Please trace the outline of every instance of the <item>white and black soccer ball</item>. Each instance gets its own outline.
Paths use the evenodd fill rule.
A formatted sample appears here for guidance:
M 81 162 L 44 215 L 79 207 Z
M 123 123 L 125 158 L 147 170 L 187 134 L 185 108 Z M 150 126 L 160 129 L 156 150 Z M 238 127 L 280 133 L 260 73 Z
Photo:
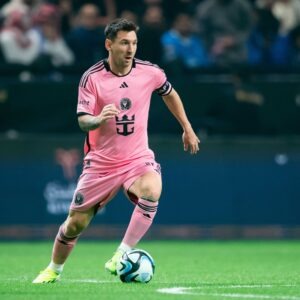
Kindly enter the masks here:
M 139 249 L 132 249 L 132 250 L 125 252 L 120 260 L 117 265 L 117 274 L 122 282 L 126 282 L 127 283 L 131 282 L 148 283 L 152 278 L 154 273 L 155 267 L 154 261 L 150 254 L 143 250 Z

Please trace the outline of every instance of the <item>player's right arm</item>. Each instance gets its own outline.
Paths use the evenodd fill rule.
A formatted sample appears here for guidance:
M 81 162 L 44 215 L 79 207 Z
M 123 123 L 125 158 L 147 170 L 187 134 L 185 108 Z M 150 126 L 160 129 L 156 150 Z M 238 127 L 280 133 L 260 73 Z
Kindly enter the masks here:
M 118 110 L 114 104 L 107 104 L 109 105 L 104 106 L 100 114 L 95 116 L 89 114 L 85 114 L 79 115 L 78 120 L 79 125 L 82 130 L 86 132 L 92 130 L 96 129 L 106 122 L 108 120 L 113 118 L 117 115 L 118 115 L 120 111 Z
M 104 106 L 103 107 L 100 113 L 99 112 L 98 105 L 100 105 L 97 100 L 97 90 L 95 86 L 95 82 L 92 75 L 95 70 L 101 69 L 101 62 L 92 67 L 83 74 L 79 83 L 78 92 L 78 99 L 77 108 L 78 122 L 81 129 L 86 132 L 96 129 L 103 125 L 106 121 L 115 117 L 119 112 L 115 105 L 111 103 Z

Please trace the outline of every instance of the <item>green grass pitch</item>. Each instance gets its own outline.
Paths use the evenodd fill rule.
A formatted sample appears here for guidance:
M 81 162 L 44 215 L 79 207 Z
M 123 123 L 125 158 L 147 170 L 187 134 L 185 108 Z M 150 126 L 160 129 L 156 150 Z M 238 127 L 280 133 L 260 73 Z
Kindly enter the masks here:
M 0 243 L 0 298 L 13 300 L 24 299 L 36 300 L 53 299 L 78 299 L 133 300 L 140 299 L 167 300 L 176 299 L 180 300 L 193 299 L 207 300 L 238 299 L 246 299 L 257 300 L 261 299 L 280 300 L 300 300 L 300 241 L 294 241 L 152 241 L 140 243 L 139 247 L 149 252 L 155 260 L 156 268 L 153 280 L 147 284 L 125 284 L 104 271 L 104 263 L 111 255 L 118 244 L 117 242 L 89 242 L 82 240 L 77 244 L 65 267 L 61 282 L 55 284 L 33 285 L 31 282 L 38 272 L 48 264 L 52 246 L 51 242 L 13 243 Z

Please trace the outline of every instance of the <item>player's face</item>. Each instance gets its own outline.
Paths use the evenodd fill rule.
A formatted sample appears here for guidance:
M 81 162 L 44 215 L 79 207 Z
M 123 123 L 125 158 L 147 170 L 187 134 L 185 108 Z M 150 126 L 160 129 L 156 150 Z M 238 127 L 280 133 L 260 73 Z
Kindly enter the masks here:
M 135 55 L 137 48 L 137 37 L 135 32 L 133 31 L 128 32 L 126 31 L 119 31 L 116 37 L 113 41 L 109 41 L 108 45 L 107 45 L 113 60 L 115 64 L 119 67 L 124 68 L 128 67 L 132 65 L 132 61 Z

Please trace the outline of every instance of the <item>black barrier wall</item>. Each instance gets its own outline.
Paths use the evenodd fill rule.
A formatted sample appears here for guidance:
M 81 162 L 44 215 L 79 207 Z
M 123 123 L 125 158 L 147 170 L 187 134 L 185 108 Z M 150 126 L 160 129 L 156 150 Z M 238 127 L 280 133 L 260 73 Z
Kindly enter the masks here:
M 300 77 L 295 75 L 233 76 L 227 74 L 186 78 L 171 82 L 181 95 L 191 122 L 201 138 L 201 152 L 195 157 L 182 151 L 180 126 L 157 95 L 153 96 L 149 122 L 150 143 L 162 167 L 164 187 L 159 209 L 154 226 L 154 237 L 252 237 L 257 237 L 257 229 L 244 234 L 240 229 L 244 226 L 263 226 L 263 237 L 300 237 L 300 138 Z M 77 88 L 79 77 L 61 78 L 38 77 L 25 79 L 21 75 L 22 80 L 1 78 L 0 85 L 0 186 L 2 203 L 0 213 L 0 238 L 11 238 L 54 237 L 58 225 L 65 219 L 81 168 L 84 135 L 79 129 L 76 116 Z M 121 192 L 106 208 L 99 212 L 93 223 L 94 227 L 104 225 L 102 236 L 120 237 L 124 231 L 133 207 Z M 213 232 L 203 228 L 212 228 L 221 225 L 220 231 Z M 120 226 L 121 230 L 113 231 L 114 226 Z M 49 225 L 54 228 L 49 235 Z
M 156 157 L 162 166 L 164 188 L 155 224 L 176 225 L 186 224 L 195 225 L 269 225 L 300 226 L 300 141 L 292 139 L 211 139 L 203 140 L 201 152 L 196 157 L 183 152 L 179 134 L 177 138 L 161 138 L 153 136 L 150 139 L 152 148 L 157 153 Z M 83 136 L 69 136 L 60 137 L 42 136 L 21 136 L 14 139 L 1 138 L 0 174 L 1 196 L 0 225 L 26 224 L 33 225 L 58 224 L 65 218 L 81 168 Z M 96 217 L 94 224 L 126 224 L 133 208 L 122 192 Z
M 254 134 L 259 135 L 300 134 L 300 75 L 282 75 L 246 76 L 226 75 L 202 76 L 171 81 L 182 97 L 188 114 L 197 131 L 203 131 L 209 134 Z M 25 82 L 18 80 L 1 78 L 0 89 L 0 133 L 11 129 L 26 133 L 79 133 L 76 117 L 77 89 L 79 77 L 63 78 L 52 80 L 41 76 Z M 150 114 L 149 134 L 164 134 L 177 133 L 179 128 L 177 123 L 167 110 L 162 100 L 154 94 Z

